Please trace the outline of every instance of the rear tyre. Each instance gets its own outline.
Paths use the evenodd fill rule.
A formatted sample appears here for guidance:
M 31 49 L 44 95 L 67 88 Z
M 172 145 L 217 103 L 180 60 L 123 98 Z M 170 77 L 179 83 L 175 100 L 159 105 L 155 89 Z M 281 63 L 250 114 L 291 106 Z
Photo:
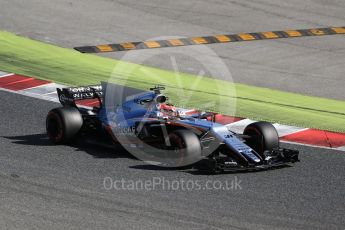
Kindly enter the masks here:
M 173 167 L 178 167 L 187 166 L 193 164 L 201 159 L 201 145 L 198 137 L 192 132 L 188 130 L 177 130 L 170 133 L 169 136 L 170 145 L 169 149 L 174 151 L 171 153 L 169 153 L 169 165 Z
M 273 125 L 271 123 L 267 122 L 254 122 L 256 123 L 249 124 L 245 129 L 243 134 L 248 136 L 250 137 L 246 142 L 249 146 L 262 156 L 264 157 L 264 152 L 268 150 L 269 151 L 270 151 L 276 148 L 279 148 L 279 137 L 277 131 Z
M 46 130 L 50 140 L 55 144 L 59 144 L 68 143 L 74 139 L 81 128 L 83 124 L 83 120 L 81 115 L 78 109 L 73 107 L 62 107 L 60 108 L 56 108 L 51 110 L 48 114 L 46 118 Z

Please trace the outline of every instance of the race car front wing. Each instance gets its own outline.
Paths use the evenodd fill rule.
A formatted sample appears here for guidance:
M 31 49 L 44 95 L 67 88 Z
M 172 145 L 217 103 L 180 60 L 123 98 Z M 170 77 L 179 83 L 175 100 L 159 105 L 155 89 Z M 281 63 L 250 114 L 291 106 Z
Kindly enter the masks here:
M 271 151 L 267 151 L 264 153 L 265 157 L 264 161 L 257 164 L 242 165 L 237 162 L 232 158 L 228 156 L 224 156 L 206 157 L 195 164 L 194 168 L 198 169 L 199 171 L 215 173 L 220 173 L 226 171 L 251 171 L 271 169 L 284 167 L 296 162 L 299 162 L 299 151 L 297 150 L 282 148 L 278 148 Z

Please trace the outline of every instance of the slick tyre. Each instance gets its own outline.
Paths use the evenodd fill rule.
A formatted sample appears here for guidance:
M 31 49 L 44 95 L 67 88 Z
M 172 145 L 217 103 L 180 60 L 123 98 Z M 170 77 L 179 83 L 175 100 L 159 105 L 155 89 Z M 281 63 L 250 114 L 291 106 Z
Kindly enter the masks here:
M 254 122 L 256 123 L 249 124 L 245 129 L 243 134 L 248 136 L 250 137 L 246 142 L 249 146 L 262 156 L 264 155 L 264 151 L 270 151 L 276 148 L 279 148 L 279 137 L 277 131 L 274 126 L 270 123 L 266 122 Z
M 49 139 L 55 144 L 62 144 L 69 143 L 74 140 L 77 134 L 80 130 L 83 124 L 83 120 L 81 115 L 77 108 L 71 107 L 64 107 L 60 108 L 56 108 L 51 110 L 48 114 L 46 118 L 46 129 Z
M 169 154 L 170 158 L 169 161 L 171 167 L 181 167 L 190 165 L 200 160 L 201 158 L 201 145 L 199 140 L 197 136 L 192 132 L 188 130 L 177 130 L 169 133 L 170 148 L 169 148 L 171 152 Z

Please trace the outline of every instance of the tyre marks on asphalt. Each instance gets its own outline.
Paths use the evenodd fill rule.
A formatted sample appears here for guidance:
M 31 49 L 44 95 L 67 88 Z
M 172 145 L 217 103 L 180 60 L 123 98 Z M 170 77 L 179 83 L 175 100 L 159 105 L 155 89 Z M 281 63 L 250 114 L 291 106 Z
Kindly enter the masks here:
M 272 31 L 262 32 L 222 35 L 182 38 L 164 40 L 148 41 L 132 42 L 128 42 L 113 44 L 107 44 L 92 46 L 87 46 L 75 47 L 74 49 L 80 52 L 85 53 L 98 53 L 111 52 L 126 51 L 142 49 L 162 48 L 167 47 L 176 47 L 183 46 L 222 43 L 237 42 L 246 41 L 263 40 L 272 39 L 293 38 L 309 36 L 321 36 L 330 35 L 345 34 L 345 27 L 329 27 L 327 28 L 320 28 L 304 29 L 294 30 Z
M 345 151 L 345 133 L 338 133 L 320 130 L 311 129 L 285 125 L 276 123 L 273 124 L 276 128 L 281 141 L 290 143 L 306 145 L 316 147 L 328 148 Z M 49 101 L 58 102 L 58 97 L 56 92 L 56 88 L 62 88 L 67 86 L 48 81 L 20 75 L 3 72 L 0 71 L 0 90 L 4 90 Z M 243 133 L 244 128 L 251 123 L 255 122 L 254 120 L 237 117 L 235 117 L 219 114 L 215 114 L 215 121 L 227 126 L 229 130 L 238 133 Z M 78 105 L 86 106 L 90 107 L 98 105 L 98 100 L 96 99 L 77 101 Z M 185 113 L 194 113 L 198 111 L 190 110 Z

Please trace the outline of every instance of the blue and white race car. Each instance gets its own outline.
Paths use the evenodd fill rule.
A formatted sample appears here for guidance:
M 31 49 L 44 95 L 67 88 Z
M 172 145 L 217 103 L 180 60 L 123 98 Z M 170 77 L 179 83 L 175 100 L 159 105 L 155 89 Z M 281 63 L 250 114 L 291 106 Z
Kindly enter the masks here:
M 170 167 L 189 167 L 215 173 L 234 170 L 254 170 L 281 167 L 298 161 L 299 151 L 280 148 L 278 135 L 274 126 L 267 122 L 256 122 L 248 125 L 242 134 L 232 132 L 225 126 L 216 122 L 214 113 L 196 111 L 190 112 L 176 107 L 168 103 L 168 98 L 161 92 L 165 87 L 156 86 L 148 91 L 143 91 L 127 87 L 121 87 L 108 83 L 102 83 L 102 85 L 57 89 L 59 99 L 63 107 L 52 109 L 48 114 L 46 120 L 46 130 L 51 141 L 56 144 L 69 143 L 77 138 L 99 144 L 113 146 L 120 144 L 136 157 L 150 163 Z M 96 99 L 100 102 L 97 107 L 89 108 L 78 106 L 75 101 Z

